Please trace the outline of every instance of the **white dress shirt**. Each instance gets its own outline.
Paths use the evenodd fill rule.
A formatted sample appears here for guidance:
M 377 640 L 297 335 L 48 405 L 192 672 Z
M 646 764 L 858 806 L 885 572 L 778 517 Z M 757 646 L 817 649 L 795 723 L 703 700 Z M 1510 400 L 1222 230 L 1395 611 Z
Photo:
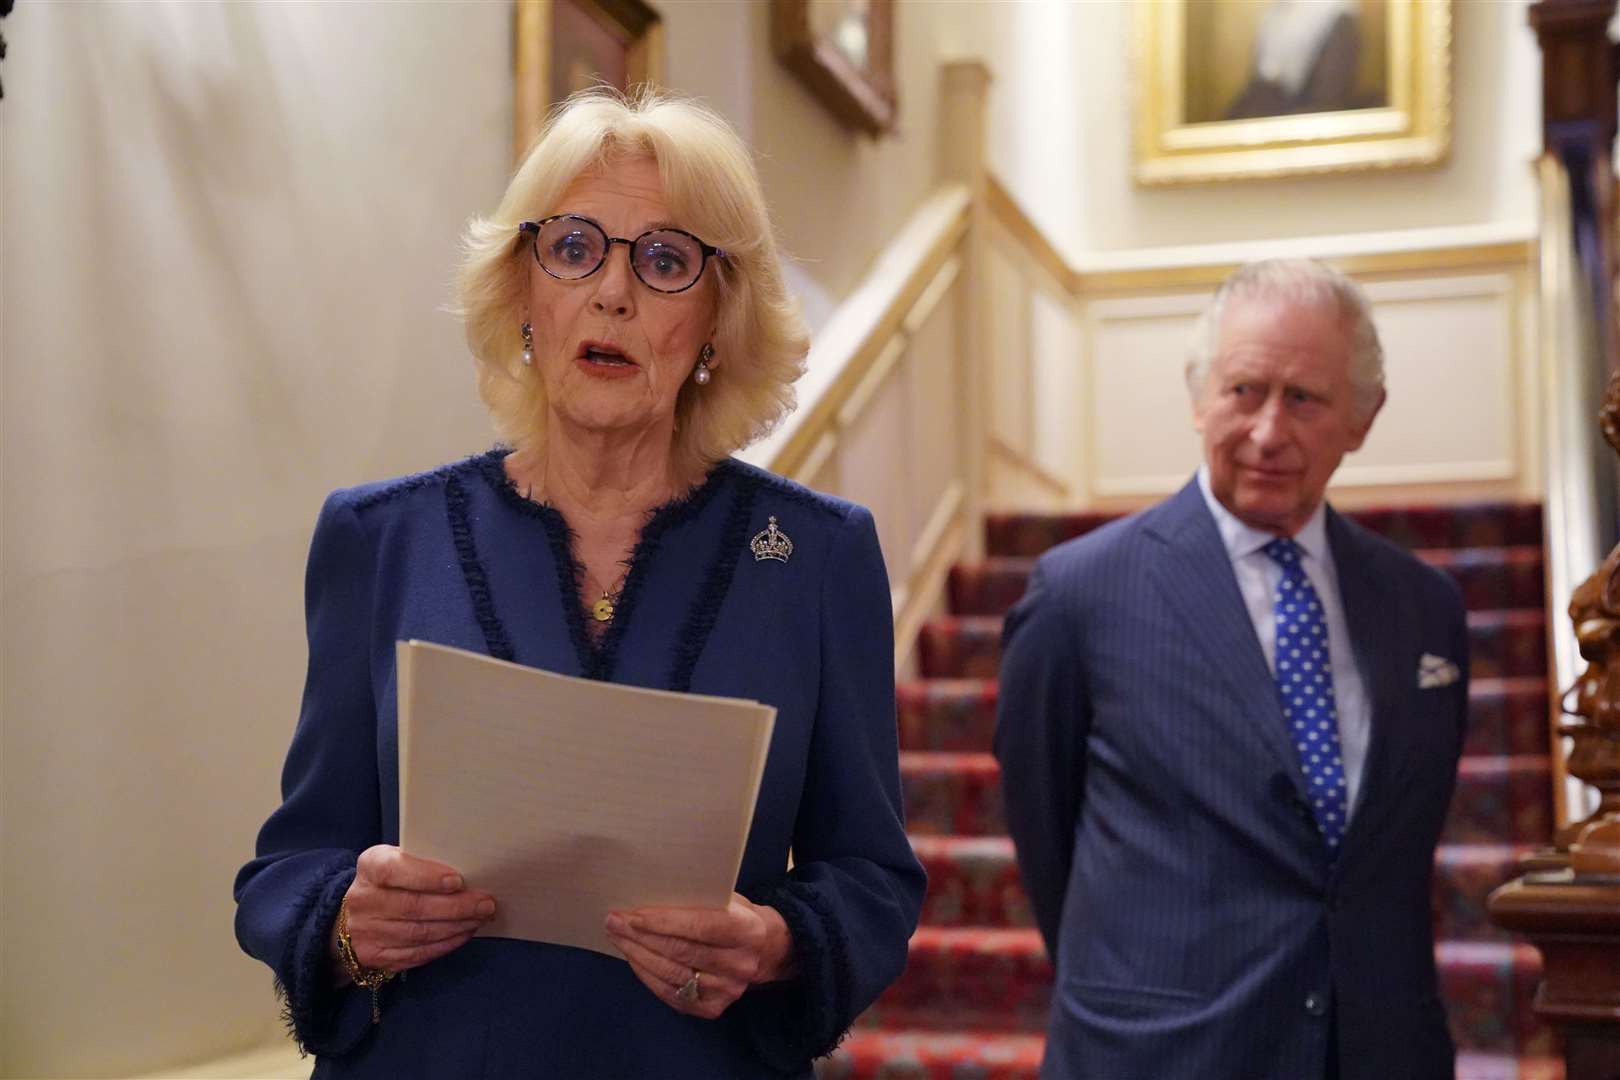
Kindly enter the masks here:
M 1319 506 L 1293 539 L 1301 548 L 1301 564 L 1321 602 L 1327 629 L 1341 752 L 1347 787 L 1346 796 L 1347 814 L 1353 817 L 1370 739 L 1371 708 L 1362 676 L 1357 666 L 1346 622 L 1335 567 L 1327 541 L 1324 504 Z M 1212 493 L 1206 465 L 1198 470 L 1197 481 L 1231 559 L 1236 580 L 1268 665 L 1275 676 L 1275 599 L 1283 568 L 1262 550 L 1276 535 L 1247 526 L 1222 505 Z

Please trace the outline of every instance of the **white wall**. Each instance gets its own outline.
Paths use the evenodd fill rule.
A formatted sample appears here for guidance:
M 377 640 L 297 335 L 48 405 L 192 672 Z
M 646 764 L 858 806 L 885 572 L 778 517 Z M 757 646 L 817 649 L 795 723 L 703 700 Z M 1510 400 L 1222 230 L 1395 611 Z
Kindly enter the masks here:
M 1021 0 L 1015 3 L 992 4 L 976 41 L 993 75 L 986 140 L 989 167 L 1047 236 L 1074 258 L 1091 242 L 1086 212 L 1091 191 L 1099 181 L 1092 160 L 1097 129 L 1111 121 L 1097 114 L 1126 108 L 1123 87 L 1098 81 L 1091 69 L 1098 53 L 1121 52 L 1126 42 L 1107 35 L 1122 33 L 1128 14 L 1119 0 Z M 1112 122 L 1129 123 L 1128 112 Z

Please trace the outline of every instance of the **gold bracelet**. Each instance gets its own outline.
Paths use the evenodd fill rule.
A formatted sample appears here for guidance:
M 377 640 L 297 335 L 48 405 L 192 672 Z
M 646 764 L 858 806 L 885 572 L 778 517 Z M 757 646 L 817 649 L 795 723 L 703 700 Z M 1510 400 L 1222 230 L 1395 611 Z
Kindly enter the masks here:
M 347 899 L 346 893 L 340 904 L 336 927 L 339 955 L 345 971 L 357 986 L 369 990 L 371 997 L 372 1024 L 380 1023 L 380 989 L 382 985 L 395 977 L 396 973 L 380 968 L 365 967 L 359 962 L 348 932 Z

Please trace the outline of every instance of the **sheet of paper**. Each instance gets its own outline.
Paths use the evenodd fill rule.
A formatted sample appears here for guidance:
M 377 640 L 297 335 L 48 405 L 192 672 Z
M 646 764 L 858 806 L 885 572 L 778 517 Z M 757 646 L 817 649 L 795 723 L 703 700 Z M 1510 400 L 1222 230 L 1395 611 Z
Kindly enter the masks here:
M 738 872 L 773 728 L 776 709 L 755 702 L 650 690 L 567 677 L 432 643 L 397 642 L 400 828 L 401 848 L 455 866 L 472 885 L 496 896 L 498 916 L 480 933 L 580 946 L 618 957 L 601 928 L 609 910 L 655 905 L 721 908 L 728 902 Z

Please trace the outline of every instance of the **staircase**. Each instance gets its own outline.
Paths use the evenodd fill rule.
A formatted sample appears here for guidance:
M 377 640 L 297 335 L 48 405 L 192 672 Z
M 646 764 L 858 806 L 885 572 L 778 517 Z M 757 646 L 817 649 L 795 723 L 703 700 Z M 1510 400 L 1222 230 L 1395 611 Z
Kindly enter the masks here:
M 987 523 L 987 559 L 953 568 L 948 585 L 949 613 L 927 624 L 918 642 L 920 680 L 899 687 L 898 716 L 902 780 L 911 839 L 930 876 L 929 891 L 904 976 L 864 1015 L 836 1055 L 820 1064 L 819 1077 L 871 1080 L 1020 1080 L 1037 1076 L 1052 973 L 1021 886 L 1003 815 L 998 766 L 990 751 L 995 718 L 1000 629 L 1004 612 L 1021 596 L 1035 555 L 1110 519 L 1107 515 L 993 515 Z M 1556 1080 L 1564 1075 L 1553 1034 L 1534 1017 L 1530 1004 L 1540 972 L 1539 954 L 1490 926 L 1483 905 L 1488 891 L 1512 876 L 1516 859 L 1550 837 L 1553 828 L 1548 748 L 1546 639 L 1540 508 L 1529 504 L 1368 511 L 1354 515 L 1362 524 L 1408 547 L 1458 580 L 1468 605 L 1472 647 L 1471 725 L 1452 809 L 1438 849 L 1432 892 L 1440 980 L 1457 1046 L 1459 1080 Z M 1084 1080 L 1161 1080 L 1105 1077 Z

